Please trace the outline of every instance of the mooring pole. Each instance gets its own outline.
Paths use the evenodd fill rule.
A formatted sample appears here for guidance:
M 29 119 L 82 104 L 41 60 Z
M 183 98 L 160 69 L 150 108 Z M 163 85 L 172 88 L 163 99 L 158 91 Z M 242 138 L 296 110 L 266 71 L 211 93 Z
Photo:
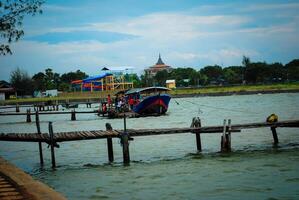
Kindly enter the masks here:
M 276 127 L 274 126 L 272 126 L 271 129 L 274 142 L 273 144 L 276 145 L 279 143 L 278 136 L 277 137 Z
M 202 151 L 201 139 L 200 132 L 201 131 L 197 130 L 195 132 L 196 137 L 196 141 L 197 151 L 200 152 Z M 194 117 L 192 121 L 191 127 L 197 128 L 201 127 L 201 121 L 199 117 Z
M 16 112 L 20 112 L 19 104 L 16 104 Z
M 71 120 L 74 121 L 76 120 L 76 115 L 75 110 L 72 110 L 71 113 Z
M 226 130 L 227 132 L 226 123 L 226 119 L 224 119 L 223 124 L 223 132 L 221 138 L 221 152 L 225 152 L 226 150 L 226 143 L 227 141 L 226 138 L 227 140 L 226 135 Z
M 30 109 L 27 109 L 27 115 L 26 122 L 29 123 L 31 122 L 31 118 Z
M 49 128 L 50 142 L 51 152 L 52 168 L 55 168 L 56 166 L 55 158 L 54 145 L 54 136 L 52 122 L 49 122 Z
M 39 114 L 38 109 L 35 114 L 36 119 L 35 122 L 36 120 L 37 131 L 40 136 L 41 134 L 40 127 Z M 42 144 L 41 142 L 37 142 L 39 143 L 39 150 L 40 160 L 40 164 L 43 165 L 44 163 L 43 159 Z
M 226 136 L 226 141 L 225 146 L 226 144 L 226 149 L 227 151 L 231 151 L 231 128 L 232 130 L 231 125 L 231 119 L 228 119 L 228 130 Z
M 124 131 L 121 136 L 122 143 L 123 149 L 123 161 L 124 165 L 129 165 L 130 161 L 129 148 L 129 136 L 126 129 L 126 115 L 124 115 Z
M 108 137 L 107 140 L 107 144 L 108 156 L 109 162 L 113 162 L 114 161 L 113 146 L 113 142 L 111 137 Z M 106 123 L 106 131 L 112 131 L 112 127 L 110 123 Z

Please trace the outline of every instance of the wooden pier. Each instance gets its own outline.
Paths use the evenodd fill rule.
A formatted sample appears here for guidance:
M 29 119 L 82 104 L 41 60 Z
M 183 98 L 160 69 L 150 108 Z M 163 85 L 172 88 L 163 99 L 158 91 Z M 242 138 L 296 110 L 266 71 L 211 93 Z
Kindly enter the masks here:
M 195 137 L 197 150 L 199 153 L 202 149 L 200 134 L 204 134 L 221 133 L 221 141 L 220 148 L 222 152 L 227 152 L 231 151 L 231 133 L 240 132 L 244 129 L 267 127 L 269 127 L 273 136 L 274 146 L 279 143 L 276 128 L 299 128 L 299 120 L 293 120 L 273 122 L 273 123 L 268 122 L 237 124 L 232 124 L 231 120 L 225 120 L 222 126 L 201 126 L 201 122 L 199 118 L 193 118 L 191 125 L 191 127 L 179 128 L 170 128 L 148 129 L 126 129 L 126 116 L 124 119 L 124 130 L 113 130 L 110 124 L 106 123 L 106 130 L 83 131 L 61 132 L 54 133 L 52 122 L 49 122 L 49 134 L 40 132 L 39 120 L 36 120 L 37 128 L 37 133 L 0 133 L 0 140 L 5 141 L 30 142 L 39 142 L 40 163 L 43 164 L 43 155 L 41 145 L 42 142 L 49 144 L 51 148 L 51 153 L 52 167 L 56 167 L 55 154 L 55 147 L 59 147 L 58 142 L 63 142 L 80 140 L 101 139 L 107 139 L 108 156 L 109 162 L 114 162 L 113 153 L 112 138 L 120 138 L 123 150 L 123 160 L 124 164 L 129 164 L 130 160 L 129 149 L 129 140 L 133 140 L 133 137 L 142 136 L 149 136 L 167 134 L 194 133 Z

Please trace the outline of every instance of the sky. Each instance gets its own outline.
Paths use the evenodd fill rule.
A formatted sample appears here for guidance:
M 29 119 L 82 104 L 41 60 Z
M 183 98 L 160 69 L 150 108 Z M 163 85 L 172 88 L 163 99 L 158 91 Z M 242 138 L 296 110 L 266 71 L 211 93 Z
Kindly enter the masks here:
M 237 0 L 120 0 L 47 0 L 42 7 L 43 15 L 25 16 L 23 27 L 25 34 L 23 38 L 17 42 L 10 45 L 14 55 L 0 56 L 0 80 L 9 80 L 10 73 L 18 67 L 32 75 L 51 67 L 56 72 L 61 74 L 80 69 L 90 75 L 99 74 L 101 68 L 106 67 L 113 69 L 131 69 L 139 74 L 146 68 L 157 63 L 159 52 L 165 63 L 173 67 L 192 67 L 198 70 L 208 65 L 232 66 L 241 64 L 243 55 L 249 57 L 252 61 L 279 62 L 285 64 L 299 57 L 299 1 L 277 0 L 278 1 L 260 0 L 241 1 Z

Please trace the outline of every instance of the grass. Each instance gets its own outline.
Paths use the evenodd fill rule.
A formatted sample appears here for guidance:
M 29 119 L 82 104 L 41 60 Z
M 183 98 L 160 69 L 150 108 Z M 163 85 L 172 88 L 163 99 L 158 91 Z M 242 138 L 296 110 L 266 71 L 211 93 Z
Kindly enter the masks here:
M 249 85 L 227 86 L 213 86 L 198 88 L 185 88 L 175 89 L 170 92 L 171 95 L 181 95 L 202 94 L 223 93 L 232 92 L 236 92 L 257 91 L 255 92 L 264 91 L 271 91 L 294 90 L 299 90 L 299 83 L 286 83 L 282 84 L 260 85 Z M 118 91 L 111 91 L 107 92 L 107 91 L 102 92 L 98 91 L 92 92 L 78 92 L 62 93 L 57 97 L 30 98 L 17 99 L 13 99 L 4 101 L 0 101 L 0 105 L 10 104 L 23 103 L 31 103 L 44 102 L 50 100 L 56 101 L 56 100 L 60 101 L 71 100 L 80 100 L 84 101 L 88 99 L 94 100 L 98 100 L 103 98 L 107 98 L 108 94 L 113 95 Z
M 291 90 L 299 90 L 299 83 L 288 83 L 284 84 L 280 84 L 262 85 L 248 85 L 228 86 L 216 86 L 210 87 L 194 88 L 190 88 L 176 89 L 171 91 L 172 96 L 173 95 L 194 94 L 206 94 L 219 93 L 236 92 L 257 91 L 257 92 L 262 91 L 270 91 Z

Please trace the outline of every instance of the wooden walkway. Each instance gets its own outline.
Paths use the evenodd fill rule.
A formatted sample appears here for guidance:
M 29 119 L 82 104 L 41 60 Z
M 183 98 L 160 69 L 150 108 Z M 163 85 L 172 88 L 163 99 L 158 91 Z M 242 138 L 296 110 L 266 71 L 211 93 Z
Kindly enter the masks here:
M 254 123 L 238 124 L 232 125 L 230 120 L 224 120 L 223 126 L 208 126 L 202 127 L 201 122 L 199 118 L 193 118 L 191 127 L 179 128 L 170 128 L 148 129 L 126 129 L 126 118 L 124 118 L 124 130 L 112 130 L 111 124 L 106 124 L 106 130 L 83 131 L 61 132 L 54 133 L 52 122 L 49 122 L 49 134 L 40 132 L 40 125 L 37 119 L 37 133 L 0 133 L 0 140 L 5 141 L 28 142 L 38 142 L 39 144 L 40 163 L 43 165 L 42 141 L 49 144 L 51 148 L 51 153 L 52 167 L 56 167 L 55 155 L 54 151 L 55 147 L 59 147 L 58 142 L 74 141 L 79 140 L 102 139 L 107 139 L 108 158 L 110 162 L 114 161 L 113 151 L 112 138 L 120 138 L 123 151 L 123 160 L 124 164 L 128 164 L 130 162 L 129 149 L 129 140 L 133 140 L 133 137 L 140 136 L 158 135 L 167 134 L 194 133 L 196 137 L 196 144 L 198 152 L 202 151 L 200 134 L 222 133 L 221 138 L 221 152 L 227 152 L 231 151 L 231 133 L 236 132 L 241 132 L 242 129 L 258 128 L 265 127 L 270 127 L 274 141 L 273 144 L 277 145 L 279 141 L 277 135 L 276 128 L 281 128 L 285 127 L 292 128 L 299 128 L 299 120 L 292 120 L 275 122 L 271 123 L 267 122 Z
M 0 200 L 30 200 L 27 195 L 24 195 L 19 188 L 14 182 L 4 175 L 5 174 L 0 173 Z
M 155 135 L 170 134 L 189 133 L 187 132 L 193 133 L 197 132 L 204 133 L 221 133 L 223 130 L 223 126 L 207 126 L 203 127 L 196 127 L 174 128 L 170 128 L 148 129 L 127 129 L 126 131 L 131 137 Z M 53 138 L 55 142 L 62 142 L 79 140 L 100 139 L 112 137 L 120 137 L 124 130 L 113 130 L 109 131 L 105 130 L 95 130 L 93 131 L 80 131 L 64 132 L 60 132 L 54 133 L 54 138 Z M 0 140 L 5 141 L 35 142 L 43 142 L 50 143 L 50 137 L 48 133 L 40 133 L 42 134 L 35 133 L 0 133 Z M 299 120 L 289 120 L 287 121 L 282 121 L 274 123 L 269 123 L 265 122 L 255 123 L 239 124 L 231 125 L 231 132 L 239 132 L 243 129 L 257 128 L 264 127 L 299 127 Z

